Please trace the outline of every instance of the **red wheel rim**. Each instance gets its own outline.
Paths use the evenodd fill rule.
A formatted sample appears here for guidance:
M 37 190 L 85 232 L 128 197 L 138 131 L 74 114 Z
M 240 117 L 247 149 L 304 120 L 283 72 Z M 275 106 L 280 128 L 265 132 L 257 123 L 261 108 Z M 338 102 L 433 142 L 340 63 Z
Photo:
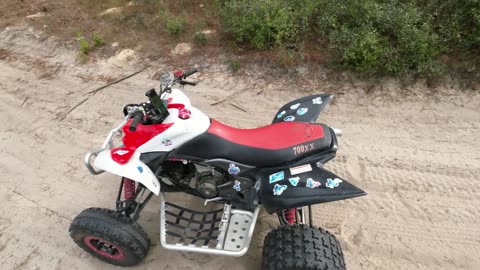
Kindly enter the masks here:
M 125 254 L 121 248 L 120 248 L 116 245 L 100 237 L 94 236 L 84 236 L 83 241 L 91 250 L 100 255 L 107 258 L 115 260 L 120 260 L 124 258 Z

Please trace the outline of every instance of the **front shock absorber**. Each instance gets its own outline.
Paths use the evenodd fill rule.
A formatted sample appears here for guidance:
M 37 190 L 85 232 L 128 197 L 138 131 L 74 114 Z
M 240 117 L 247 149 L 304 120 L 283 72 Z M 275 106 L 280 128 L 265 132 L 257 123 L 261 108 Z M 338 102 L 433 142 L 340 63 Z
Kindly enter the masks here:
M 135 181 L 132 180 L 128 178 L 124 178 L 123 187 L 125 200 L 131 200 L 135 199 L 136 192 L 135 191 Z
M 296 211 L 298 211 L 294 208 L 284 209 L 284 215 L 286 222 L 290 225 L 296 224 L 295 223 L 296 219 Z

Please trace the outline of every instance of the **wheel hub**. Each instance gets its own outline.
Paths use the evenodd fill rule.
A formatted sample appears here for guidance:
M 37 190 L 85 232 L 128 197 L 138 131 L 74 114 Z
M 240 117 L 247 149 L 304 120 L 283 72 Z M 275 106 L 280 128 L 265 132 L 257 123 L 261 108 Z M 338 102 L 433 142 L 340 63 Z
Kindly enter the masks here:
M 83 240 L 86 245 L 93 251 L 101 256 L 116 260 L 120 260 L 124 258 L 125 256 L 124 252 L 118 247 L 114 244 L 102 238 L 95 236 L 85 236 Z

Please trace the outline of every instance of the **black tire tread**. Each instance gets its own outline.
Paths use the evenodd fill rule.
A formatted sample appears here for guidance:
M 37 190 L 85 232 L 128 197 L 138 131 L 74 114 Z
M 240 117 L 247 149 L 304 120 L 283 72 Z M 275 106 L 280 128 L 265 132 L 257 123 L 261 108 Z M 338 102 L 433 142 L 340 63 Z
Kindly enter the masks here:
M 116 225 L 120 227 L 137 238 L 137 239 L 142 241 L 142 245 L 147 249 L 150 245 L 150 238 L 141 226 L 130 218 L 124 215 L 113 210 L 102 208 L 89 208 L 82 211 L 77 217 L 89 217 L 89 218 L 106 220 L 113 225 Z
M 346 270 L 342 248 L 340 244 L 333 234 L 321 228 L 316 229 L 305 225 L 293 225 L 291 226 L 283 226 L 271 231 L 267 236 L 264 241 L 262 264 L 262 269 L 267 270 L 289 270 L 293 269 L 314 270 Z
M 97 208 L 88 208 L 81 212 L 72 222 L 69 229 L 70 234 L 72 238 L 81 248 L 102 260 L 115 265 L 124 266 L 130 266 L 138 263 L 145 257 L 148 252 L 150 245 L 150 238 L 140 225 L 131 219 L 121 214 L 109 209 Z M 85 234 L 97 235 L 123 248 L 125 252 L 129 253 L 128 259 L 124 261 L 117 261 L 109 260 L 96 254 L 91 252 L 89 248 L 85 246 L 82 239 Z

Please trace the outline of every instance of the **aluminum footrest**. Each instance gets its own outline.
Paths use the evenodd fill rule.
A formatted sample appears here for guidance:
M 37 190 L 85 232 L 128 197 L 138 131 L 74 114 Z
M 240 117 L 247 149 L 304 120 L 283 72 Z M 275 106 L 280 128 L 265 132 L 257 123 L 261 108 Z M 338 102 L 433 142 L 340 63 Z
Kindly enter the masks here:
M 174 250 L 212 254 L 220 255 L 241 256 L 247 252 L 253 233 L 259 210 L 258 206 L 253 213 L 248 211 L 232 209 L 229 204 L 225 204 L 223 209 L 202 212 L 189 209 L 165 201 L 164 194 L 160 194 L 161 202 L 160 233 L 161 243 L 164 248 Z

